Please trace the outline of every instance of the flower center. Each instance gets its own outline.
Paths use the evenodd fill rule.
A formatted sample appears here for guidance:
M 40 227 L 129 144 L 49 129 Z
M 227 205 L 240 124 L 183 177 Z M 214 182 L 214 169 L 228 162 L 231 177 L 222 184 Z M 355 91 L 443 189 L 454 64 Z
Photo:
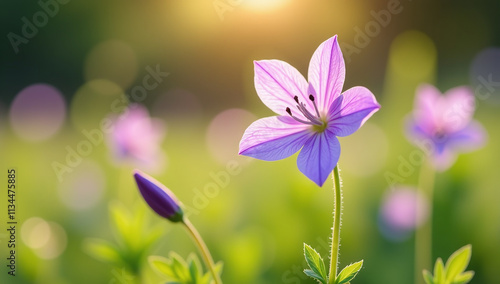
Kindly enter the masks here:
M 322 119 L 316 104 L 315 99 L 313 95 L 309 95 L 309 99 L 313 105 L 315 110 L 315 114 L 311 113 L 306 107 L 305 103 L 299 101 L 298 96 L 295 96 L 294 99 L 297 104 L 296 106 L 298 110 L 302 113 L 307 120 L 301 119 L 293 115 L 291 110 L 288 106 L 285 111 L 294 119 L 299 122 L 306 124 L 313 125 L 313 129 L 316 131 L 321 132 L 325 130 L 327 125 L 326 120 Z
M 439 130 L 435 132 L 434 137 L 438 142 L 441 142 L 445 140 L 445 138 L 446 140 L 448 135 L 445 131 L 441 130 Z

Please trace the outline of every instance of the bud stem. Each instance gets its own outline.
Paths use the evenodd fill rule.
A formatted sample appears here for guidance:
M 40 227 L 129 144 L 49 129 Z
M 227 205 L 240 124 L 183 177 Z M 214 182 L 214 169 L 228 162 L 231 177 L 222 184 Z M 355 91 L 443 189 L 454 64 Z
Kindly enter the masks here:
M 222 284 L 219 274 L 215 272 L 215 265 L 212 257 L 206 245 L 201 236 L 197 230 L 191 222 L 186 218 L 184 218 L 182 222 L 186 227 L 188 231 L 191 235 L 194 241 L 198 247 L 200 252 L 202 255 L 206 266 L 208 267 L 212 274 L 214 280 L 216 284 Z
M 340 245 L 340 229 L 342 209 L 342 200 L 341 181 L 340 179 L 338 165 L 334 169 L 332 173 L 332 178 L 335 184 L 334 187 L 335 202 L 334 205 L 334 215 L 332 233 L 331 253 L 330 262 L 330 267 L 328 283 L 331 284 L 335 283 L 337 275 L 338 261 L 338 257 Z

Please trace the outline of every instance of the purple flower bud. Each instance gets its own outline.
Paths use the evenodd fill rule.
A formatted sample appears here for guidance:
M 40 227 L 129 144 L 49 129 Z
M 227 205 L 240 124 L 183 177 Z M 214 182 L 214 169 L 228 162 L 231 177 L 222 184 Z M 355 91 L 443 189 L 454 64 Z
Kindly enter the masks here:
M 135 169 L 134 176 L 140 192 L 147 203 L 157 214 L 173 222 L 178 222 L 183 220 L 183 212 L 175 195 L 167 188 L 153 178 Z

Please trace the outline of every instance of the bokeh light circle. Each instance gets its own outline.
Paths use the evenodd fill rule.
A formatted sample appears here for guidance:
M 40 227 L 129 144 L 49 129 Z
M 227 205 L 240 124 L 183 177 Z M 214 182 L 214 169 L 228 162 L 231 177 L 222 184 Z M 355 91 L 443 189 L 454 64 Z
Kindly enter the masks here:
M 105 176 L 102 170 L 98 164 L 87 159 L 81 164 L 70 174 L 63 180 L 59 187 L 59 196 L 62 202 L 69 208 L 77 211 L 91 208 L 97 204 L 102 199 L 105 188 L 106 182 Z
M 40 258 L 45 259 L 52 259 L 56 258 L 62 254 L 65 250 L 67 246 L 67 234 L 63 227 L 57 223 L 53 222 L 49 222 L 51 233 L 51 237 L 46 245 L 38 250 L 35 251 Z
M 36 217 L 32 217 L 24 222 L 23 223 L 21 231 L 21 236 L 23 241 L 27 246 L 31 248 L 36 249 L 40 248 L 47 244 L 50 238 L 50 226 L 46 221 L 41 218 Z
M 476 98 L 480 104 L 481 101 L 493 102 L 496 104 L 500 104 L 500 48 L 494 47 L 483 49 L 483 50 L 476 55 L 471 65 L 470 74 L 472 85 Z
M 38 217 L 33 217 L 23 222 L 21 229 L 21 238 L 27 247 L 31 248 L 37 256 L 43 259 L 53 259 L 61 255 L 67 247 L 67 233 L 60 225 L 54 222 L 50 222 Z
M 85 61 L 85 70 L 84 72 L 86 81 L 90 81 L 96 79 L 105 79 L 113 82 L 125 89 L 129 87 L 134 81 L 137 75 L 137 60 L 135 52 L 127 43 L 117 40 L 107 40 L 95 46 L 89 53 Z
M 25 140 L 32 141 L 42 141 L 51 137 L 56 134 L 63 124 L 66 114 L 66 107 L 64 99 L 61 93 L 55 87 L 45 84 L 36 84 L 24 88 L 15 98 L 11 105 L 9 114 L 10 124 L 15 133 Z
M 78 131 L 96 129 L 100 129 L 103 124 L 110 113 L 119 114 L 123 112 L 128 105 L 129 101 L 122 88 L 111 81 L 98 79 L 99 80 L 93 80 L 81 86 L 77 91 L 72 100 L 70 110 L 70 118 L 73 125 Z
M 237 159 L 238 161 L 244 163 L 250 160 L 240 156 L 238 156 L 239 148 L 239 143 L 246 128 L 258 118 L 255 115 L 243 109 L 228 109 L 218 114 L 210 123 L 206 136 L 206 140 L 209 151 L 216 160 L 222 164 L 224 164 L 231 160 Z
M 402 77 L 417 78 L 427 78 L 433 74 L 437 58 L 437 51 L 434 42 L 424 33 L 417 31 L 408 31 L 398 35 L 391 44 L 389 64 L 395 73 Z

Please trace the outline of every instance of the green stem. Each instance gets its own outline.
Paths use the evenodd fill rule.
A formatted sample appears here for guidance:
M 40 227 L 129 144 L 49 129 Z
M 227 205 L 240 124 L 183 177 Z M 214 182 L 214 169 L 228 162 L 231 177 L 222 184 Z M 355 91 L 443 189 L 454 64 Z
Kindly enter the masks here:
M 201 236 L 194 226 L 192 224 L 186 217 L 183 221 L 183 223 L 186 227 L 188 231 L 197 245 L 203 257 L 205 263 L 211 272 L 214 280 L 216 284 L 222 284 L 221 278 L 220 277 L 218 273 L 216 273 L 215 269 L 215 265 L 212 257 L 206 245 Z
M 334 187 L 335 202 L 334 205 L 334 215 L 332 233 L 332 240 L 331 249 L 330 266 L 329 277 L 328 284 L 334 284 L 337 276 L 338 260 L 339 249 L 340 243 L 340 228 L 341 220 L 342 202 L 341 181 L 340 179 L 338 165 L 334 169 L 332 173 L 332 178 L 335 184 Z
M 422 194 L 423 197 L 427 199 L 429 205 L 428 212 L 428 220 L 417 229 L 415 233 L 415 265 L 414 270 L 415 284 L 423 284 L 424 282 L 422 273 L 423 269 L 432 270 L 432 223 L 433 193 L 435 173 L 432 166 L 424 164 L 420 172 L 418 189 Z M 417 210 L 423 210 L 423 206 L 421 204 L 417 204 Z M 421 213 L 417 211 L 417 217 Z

